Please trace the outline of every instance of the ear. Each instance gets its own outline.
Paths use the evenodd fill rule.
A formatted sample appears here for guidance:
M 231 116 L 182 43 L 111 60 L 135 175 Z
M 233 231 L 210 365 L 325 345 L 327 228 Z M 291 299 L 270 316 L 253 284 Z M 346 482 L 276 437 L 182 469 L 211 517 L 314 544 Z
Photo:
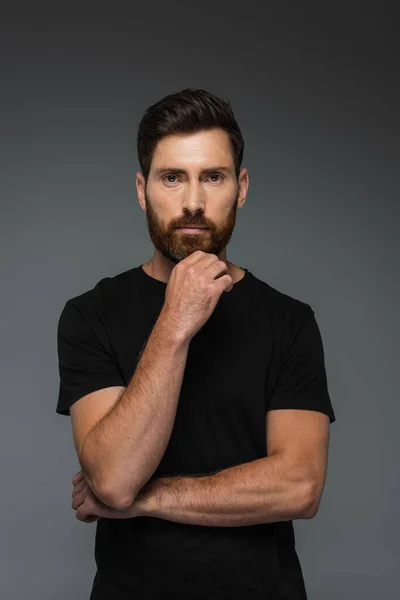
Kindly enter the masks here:
M 137 171 L 136 176 L 136 183 L 137 195 L 140 206 L 142 210 L 146 212 L 145 189 L 145 180 L 143 174 Z
M 239 190 L 237 205 L 238 208 L 242 208 L 246 200 L 247 195 L 249 186 L 249 178 L 247 169 L 243 168 L 240 172 L 238 180 Z

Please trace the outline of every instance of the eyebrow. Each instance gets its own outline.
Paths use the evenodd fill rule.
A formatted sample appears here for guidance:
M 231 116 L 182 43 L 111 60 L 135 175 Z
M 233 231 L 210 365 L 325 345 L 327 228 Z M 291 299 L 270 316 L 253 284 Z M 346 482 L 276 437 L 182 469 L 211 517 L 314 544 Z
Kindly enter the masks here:
M 161 167 L 154 170 L 155 176 L 161 175 L 166 173 L 177 174 L 187 174 L 186 170 L 181 168 L 165 167 Z M 199 174 L 208 174 L 217 171 L 223 171 L 230 174 L 234 174 L 233 173 L 232 169 L 226 166 L 212 166 L 214 167 L 209 167 L 202 170 Z

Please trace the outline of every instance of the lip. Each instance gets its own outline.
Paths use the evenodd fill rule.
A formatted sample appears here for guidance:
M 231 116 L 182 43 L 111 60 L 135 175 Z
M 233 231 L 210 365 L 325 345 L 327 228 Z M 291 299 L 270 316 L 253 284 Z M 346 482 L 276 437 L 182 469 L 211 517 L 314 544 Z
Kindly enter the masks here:
M 209 228 L 203 227 L 187 226 L 189 227 L 180 227 L 176 228 L 185 231 L 195 231 L 193 232 L 206 230 Z

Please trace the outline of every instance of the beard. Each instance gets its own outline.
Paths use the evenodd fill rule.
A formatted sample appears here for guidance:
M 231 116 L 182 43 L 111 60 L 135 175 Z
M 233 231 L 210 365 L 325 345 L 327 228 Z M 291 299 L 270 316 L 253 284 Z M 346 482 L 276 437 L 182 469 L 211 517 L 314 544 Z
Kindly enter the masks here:
M 237 208 L 238 193 L 227 217 L 221 225 L 217 225 L 213 222 L 205 218 L 201 212 L 194 215 L 187 213 L 182 217 L 172 220 L 166 228 L 157 216 L 145 191 L 146 209 L 146 216 L 150 237 L 154 245 L 164 257 L 176 264 L 197 250 L 218 255 L 227 245 L 231 237 L 235 225 Z M 204 232 L 192 234 L 188 234 L 177 231 L 176 227 L 183 227 L 189 225 L 201 225 L 208 228 Z

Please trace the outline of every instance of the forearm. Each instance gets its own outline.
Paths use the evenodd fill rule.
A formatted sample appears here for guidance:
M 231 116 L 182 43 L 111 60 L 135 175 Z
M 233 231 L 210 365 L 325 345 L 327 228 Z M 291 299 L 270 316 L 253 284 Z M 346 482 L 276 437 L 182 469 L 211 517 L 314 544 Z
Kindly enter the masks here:
M 179 476 L 157 478 L 147 484 L 136 498 L 145 515 L 183 523 L 211 526 L 239 526 L 290 520 L 300 518 L 309 518 L 312 504 L 311 486 L 301 474 L 299 469 L 292 469 L 278 454 L 228 468 L 210 476 L 194 477 Z M 119 515 L 119 519 L 137 516 L 138 507 L 134 504 Z
M 168 324 L 167 315 L 162 310 L 155 324 L 128 386 L 116 404 L 92 430 L 87 437 L 83 445 L 81 466 L 90 481 L 97 481 L 96 493 L 106 504 L 119 508 L 130 505 L 136 494 L 154 473 L 164 453 L 172 431 L 188 353 L 189 341 L 178 337 Z

